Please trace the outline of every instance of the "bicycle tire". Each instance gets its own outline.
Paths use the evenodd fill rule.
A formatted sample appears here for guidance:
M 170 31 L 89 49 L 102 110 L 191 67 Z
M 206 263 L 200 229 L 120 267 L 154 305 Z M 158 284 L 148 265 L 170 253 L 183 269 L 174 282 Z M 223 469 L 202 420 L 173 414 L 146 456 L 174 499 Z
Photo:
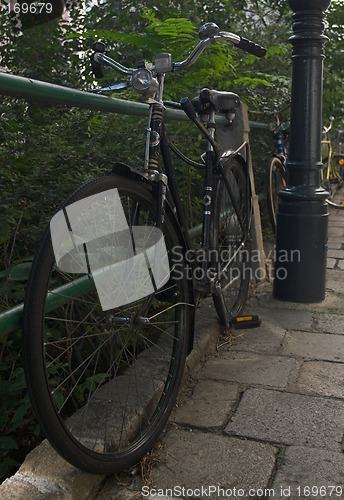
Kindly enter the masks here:
M 277 214 L 278 198 L 278 194 L 281 189 L 286 186 L 287 183 L 285 166 L 280 159 L 276 156 L 271 158 L 268 163 L 266 174 L 266 179 L 267 205 L 271 226 L 274 233 L 276 233 Z
M 45 435 L 58 453 L 74 466 L 88 472 L 108 475 L 133 465 L 152 447 L 162 430 L 174 405 L 182 378 L 188 342 L 190 303 L 188 284 L 182 267 L 176 270 L 172 268 L 167 283 L 153 295 L 105 312 L 100 306 L 98 294 L 94 288 L 82 293 L 80 279 L 90 280 L 90 274 L 81 277 L 72 273 L 59 270 L 55 261 L 49 228 L 45 233 L 33 264 L 25 301 L 23 322 L 24 328 L 24 366 L 28 390 L 34 410 Z M 117 175 L 111 175 L 93 180 L 79 188 L 66 200 L 64 207 L 80 200 L 87 205 L 89 197 L 100 193 L 107 198 L 109 190 L 117 189 L 132 234 L 137 224 L 151 228 L 156 222 L 156 203 L 152 186 Z M 174 248 L 183 248 L 176 224 L 170 213 L 166 212 L 163 234 L 169 259 Z M 62 303 L 52 311 L 46 298 L 52 287 L 55 291 L 53 297 Z M 67 302 L 66 290 L 59 287 L 69 283 L 73 286 Z M 143 319 L 140 314 L 148 302 L 149 310 Z M 136 243 L 136 251 L 147 243 Z M 116 254 L 124 249 L 117 243 Z M 178 255 L 178 265 L 183 266 L 182 258 Z M 77 214 L 82 218 L 86 212 Z
M 243 164 L 238 159 L 234 158 L 224 165 L 224 172 L 230 184 L 233 200 L 229 194 L 222 176 L 218 175 L 215 181 L 214 196 L 214 208 L 212 222 L 212 266 L 215 271 L 219 285 L 213 296 L 213 302 L 221 324 L 228 325 L 232 317 L 239 315 L 242 311 L 247 299 L 251 275 L 250 261 L 251 257 L 251 244 L 250 231 L 252 206 L 247 177 Z M 238 207 L 244 230 L 241 226 L 234 205 Z
M 334 208 L 341 209 L 341 210 L 344 209 L 344 201 L 340 203 L 335 202 L 329 199 L 327 199 L 327 201 L 328 205 L 329 205 Z

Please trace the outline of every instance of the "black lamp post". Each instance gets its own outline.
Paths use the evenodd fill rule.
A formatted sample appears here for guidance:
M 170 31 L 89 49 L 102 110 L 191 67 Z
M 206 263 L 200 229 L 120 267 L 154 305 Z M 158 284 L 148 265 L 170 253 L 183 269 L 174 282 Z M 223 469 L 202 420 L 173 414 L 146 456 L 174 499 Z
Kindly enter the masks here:
M 293 46 L 292 61 L 292 90 L 290 144 L 288 160 L 288 185 L 280 192 L 277 219 L 275 280 L 274 285 L 274 295 L 277 299 L 304 303 L 319 302 L 325 298 L 327 248 L 328 214 L 326 199 L 328 194 L 320 185 L 321 158 L 322 108 L 322 94 L 324 47 L 327 38 L 324 34 L 324 12 L 329 6 L 332 0 L 288 0 L 293 13 L 293 36 L 289 39 Z

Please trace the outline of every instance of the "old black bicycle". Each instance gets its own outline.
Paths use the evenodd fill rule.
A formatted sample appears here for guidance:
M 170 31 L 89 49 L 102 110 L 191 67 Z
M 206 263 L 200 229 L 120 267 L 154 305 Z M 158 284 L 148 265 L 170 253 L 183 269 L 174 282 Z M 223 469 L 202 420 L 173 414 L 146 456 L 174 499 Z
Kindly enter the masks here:
M 203 89 L 196 99 L 183 98 L 180 103 L 164 102 L 163 95 L 165 74 L 187 70 L 210 44 L 220 41 L 229 42 L 257 56 L 264 56 L 265 49 L 237 35 L 221 30 L 214 23 L 206 23 L 199 31 L 200 42 L 183 62 L 173 62 L 170 53 L 158 53 L 153 64 L 142 63 L 136 68 L 127 68 L 106 55 L 104 44 L 96 41 L 92 58 L 93 69 L 98 73 L 103 63 L 127 76 L 131 86 L 148 101 L 149 111 L 145 153 L 142 165 L 133 168 L 121 162 L 114 163 L 112 172 L 80 187 L 69 197 L 52 219 L 43 237 L 33 264 L 24 306 L 24 363 L 28 389 L 34 409 L 45 434 L 56 450 L 67 460 L 79 468 L 94 473 L 109 474 L 134 464 L 150 449 L 161 432 L 174 405 L 182 378 L 186 355 L 192 348 L 195 308 L 199 296 L 212 296 L 220 322 L 224 325 L 258 326 L 256 317 L 240 317 L 247 295 L 250 280 L 251 196 L 248 169 L 248 146 L 245 142 L 235 151 L 221 152 L 215 138 L 217 113 L 225 115 L 231 123 L 240 104 L 240 98 L 234 93 Z M 201 244 L 195 247 L 191 241 L 178 191 L 171 152 L 204 171 L 203 220 Z M 184 110 L 209 144 L 198 161 L 186 157 L 167 137 L 164 122 L 164 111 L 168 106 Z M 99 91 L 116 90 L 116 85 Z

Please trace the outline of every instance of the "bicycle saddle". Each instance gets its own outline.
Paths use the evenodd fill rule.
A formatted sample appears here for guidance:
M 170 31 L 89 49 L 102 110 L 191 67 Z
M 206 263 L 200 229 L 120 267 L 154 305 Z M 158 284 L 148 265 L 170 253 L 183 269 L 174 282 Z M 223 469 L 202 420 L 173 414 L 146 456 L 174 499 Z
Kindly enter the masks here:
M 198 97 L 198 103 L 200 108 L 195 111 L 204 110 L 210 102 L 214 107 L 216 112 L 226 113 L 240 107 L 240 99 L 238 95 L 232 92 L 211 90 L 204 87 L 201 91 Z M 195 103 L 197 99 L 196 100 L 192 102 Z

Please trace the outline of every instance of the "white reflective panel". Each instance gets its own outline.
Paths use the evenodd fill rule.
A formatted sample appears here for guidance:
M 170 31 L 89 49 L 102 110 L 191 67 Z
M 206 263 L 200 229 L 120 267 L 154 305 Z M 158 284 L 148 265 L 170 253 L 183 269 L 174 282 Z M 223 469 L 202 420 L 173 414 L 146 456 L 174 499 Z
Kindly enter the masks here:
M 88 263 L 94 279 L 100 302 L 103 310 L 113 309 L 148 296 L 160 288 L 168 281 L 170 272 L 167 251 L 163 235 L 160 229 L 149 226 L 135 226 L 129 229 L 121 201 L 116 188 L 76 202 L 66 207 L 67 219 L 63 210 L 59 211 L 52 219 L 50 223 L 52 242 L 57 265 L 61 271 L 78 274 L 88 272 Z
M 143 298 L 153 293 L 160 288 L 168 281 L 170 272 L 166 247 L 162 232 L 158 228 L 137 226 L 132 228 L 132 233 L 128 230 L 121 233 L 122 244 L 120 254 L 117 255 L 115 247 L 113 255 L 102 253 L 102 267 L 99 267 L 98 252 L 92 251 L 92 243 L 87 244 L 89 262 L 103 311 L 116 308 Z M 134 250 L 135 255 L 129 257 L 130 249 Z M 126 248 L 128 257 L 123 260 L 124 253 Z M 125 233 L 127 237 L 127 245 L 125 245 Z
M 63 271 L 73 273 L 88 273 L 83 244 L 116 232 L 128 229 L 128 225 L 120 198 L 117 189 L 112 189 L 91 196 L 68 205 L 66 208 L 67 219 L 63 210 L 59 211 L 51 220 L 50 224 L 50 228 L 54 253 L 57 265 Z M 71 231 L 68 230 L 67 220 L 71 229 Z

